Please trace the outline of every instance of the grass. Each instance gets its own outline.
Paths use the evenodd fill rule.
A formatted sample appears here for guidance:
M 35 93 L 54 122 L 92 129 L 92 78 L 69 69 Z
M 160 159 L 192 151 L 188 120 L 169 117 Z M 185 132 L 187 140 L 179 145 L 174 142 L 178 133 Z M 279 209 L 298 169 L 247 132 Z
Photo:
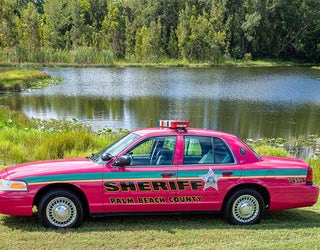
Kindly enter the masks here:
M 42 88 L 50 84 L 55 84 L 59 82 L 59 79 L 52 79 L 50 75 L 44 72 L 37 70 L 12 70 L 10 71 L 1 72 L 0 75 L 0 91 L 21 91 L 29 88 L 33 89 L 38 88 Z
M 246 227 L 228 225 L 221 215 L 176 215 L 107 217 L 101 218 L 86 218 L 81 227 L 77 229 L 54 230 L 41 227 L 36 217 L 17 217 L 0 215 L 0 249 L 125 249 L 319 249 L 320 235 L 320 201 L 312 207 L 283 211 L 267 212 L 260 224 Z M 0 162 L 5 155 L 8 164 L 11 159 L 14 163 L 35 160 L 39 158 L 49 158 L 83 156 L 103 148 L 127 131 L 121 131 L 101 130 L 96 133 L 84 124 L 76 120 L 66 121 L 51 120 L 47 121 L 30 119 L 21 113 L 0 106 Z M 256 150 L 267 154 L 287 156 L 286 145 L 289 145 L 289 140 L 281 139 L 248 140 Z M 320 185 L 320 161 L 314 157 L 308 161 L 313 166 L 315 184 Z M 296 148 L 302 147 L 303 143 L 311 144 L 317 147 L 318 137 L 312 137 L 305 141 L 300 138 Z
M 52 52 L 51 50 L 44 53 L 47 60 L 37 63 L 37 60 L 25 61 L 22 63 L 16 63 L 16 61 L 0 63 L 0 66 L 13 66 L 22 65 L 30 67 L 46 66 L 53 67 L 131 67 L 154 67 L 158 68 L 160 67 L 165 68 L 176 67 L 203 68 L 219 66 L 248 67 L 273 67 L 286 66 L 284 67 L 293 66 L 309 66 L 318 69 L 320 68 L 310 63 L 301 63 L 293 61 L 286 61 L 273 59 L 255 60 L 251 59 L 233 60 L 228 60 L 222 59 L 216 62 L 211 62 L 193 61 L 191 62 L 185 59 L 175 59 L 161 58 L 156 61 L 149 61 L 147 60 L 142 62 L 130 59 L 118 60 L 113 58 L 109 51 L 105 51 L 99 54 L 93 49 L 80 48 L 74 51 L 65 52 L 67 51 Z
M 320 66 L 313 66 L 312 69 L 319 70 L 320 70 Z M 319 81 L 320 80 L 320 76 L 318 76 Z
M 133 216 L 94 218 L 86 219 L 81 227 L 77 229 L 55 230 L 42 228 L 38 223 L 36 217 L 13 217 L 0 215 L 0 234 L 1 240 L 0 249 L 103 249 L 223 249 L 319 249 L 320 235 L 320 202 L 309 208 L 296 209 L 284 211 L 267 212 L 260 224 L 246 227 L 228 225 L 220 215 L 185 215 Z
M 113 63 L 115 66 L 124 67 L 166 67 L 164 68 L 173 67 L 180 67 L 201 68 L 217 66 L 224 66 L 247 67 L 264 67 L 287 66 L 293 66 L 298 64 L 291 62 L 273 60 L 227 60 L 215 63 L 211 62 L 189 62 L 185 60 L 180 60 L 174 59 L 176 60 L 165 60 L 157 62 L 143 62 L 145 63 L 138 62 L 118 61 Z

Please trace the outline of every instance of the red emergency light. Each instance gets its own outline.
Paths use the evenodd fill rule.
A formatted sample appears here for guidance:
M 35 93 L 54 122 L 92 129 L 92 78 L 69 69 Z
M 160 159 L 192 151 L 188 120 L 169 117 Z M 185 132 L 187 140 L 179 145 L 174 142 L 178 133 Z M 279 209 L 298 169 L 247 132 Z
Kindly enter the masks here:
M 158 126 L 161 127 L 163 127 L 175 129 L 185 129 L 190 126 L 188 125 L 190 124 L 189 121 L 177 120 L 159 120 L 158 122 Z

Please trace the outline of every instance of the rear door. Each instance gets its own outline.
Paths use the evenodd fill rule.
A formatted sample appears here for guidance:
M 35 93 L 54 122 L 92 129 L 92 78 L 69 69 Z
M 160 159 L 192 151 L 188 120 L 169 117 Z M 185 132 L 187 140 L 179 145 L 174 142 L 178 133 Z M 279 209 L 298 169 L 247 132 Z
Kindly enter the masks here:
M 184 149 L 183 164 L 178 166 L 178 177 L 177 181 L 181 188 L 177 192 L 176 203 L 177 201 L 177 210 L 183 211 L 204 210 L 220 210 L 223 199 L 226 193 L 236 180 L 240 177 L 241 171 L 232 152 L 224 140 L 217 137 L 197 136 L 187 135 L 184 138 Z

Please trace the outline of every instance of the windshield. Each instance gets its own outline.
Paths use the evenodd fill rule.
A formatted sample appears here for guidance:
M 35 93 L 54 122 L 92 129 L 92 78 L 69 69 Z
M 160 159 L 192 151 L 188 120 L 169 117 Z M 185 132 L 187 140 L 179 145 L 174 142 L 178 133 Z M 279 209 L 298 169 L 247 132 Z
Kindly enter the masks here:
M 115 156 L 117 155 L 139 138 L 140 136 L 136 134 L 132 133 L 129 134 L 123 137 L 111 145 L 101 151 L 93 155 L 89 158 L 93 161 L 97 162 L 101 161 L 101 156 L 104 154 L 108 154 L 110 157 L 110 159 Z

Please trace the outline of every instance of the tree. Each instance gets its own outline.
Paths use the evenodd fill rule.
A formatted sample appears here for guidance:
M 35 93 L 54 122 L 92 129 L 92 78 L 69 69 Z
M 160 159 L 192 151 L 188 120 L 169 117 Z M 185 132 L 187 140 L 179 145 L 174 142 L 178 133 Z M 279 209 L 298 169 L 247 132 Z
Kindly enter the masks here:
M 211 25 L 208 14 L 204 12 L 203 14 L 196 17 L 192 15 L 190 19 L 190 28 L 191 30 L 189 38 L 189 52 L 188 59 L 191 60 L 200 60 L 204 61 L 210 59 L 211 53 L 210 49 L 212 40 L 210 35 L 211 35 L 212 26 Z
M 69 42 L 73 48 L 75 48 L 79 46 L 87 46 L 91 45 L 91 38 L 92 34 L 90 33 L 91 29 L 88 27 L 90 22 L 89 13 L 91 8 L 90 1 L 88 0 L 75 0 L 70 2 L 70 19 L 69 21 L 71 26 L 70 33 L 70 42 Z
M 15 10 L 15 0 L 1 0 L 0 3 L 0 46 L 6 48 L 12 48 L 16 47 L 19 42 L 20 39 L 19 34 L 21 30 L 20 27 L 20 21 L 18 16 L 16 15 Z
M 55 0 L 53 1 L 46 1 L 44 5 L 44 31 L 45 29 L 44 36 L 44 45 L 51 48 L 61 50 L 66 49 L 71 47 L 70 40 L 70 31 L 72 27 L 72 18 L 70 8 L 70 0 L 64 1 L 66 0 Z
M 117 2 L 110 2 L 108 6 L 108 12 L 104 19 L 103 23 L 102 24 L 102 32 L 104 38 L 105 36 L 105 48 L 112 50 L 113 54 L 118 58 L 123 58 L 124 56 L 125 51 L 124 47 L 125 27 L 125 18 L 123 14 L 123 10 L 121 5 Z
M 176 59 L 180 57 L 179 51 L 178 48 L 178 42 L 175 30 L 172 28 L 171 28 L 169 36 L 169 39 L 167 49 L 167 54 L 169 58 L 171 58 Z
M 223 56 L 239 59 L 243 58 L 246 53 L 254 58 L 263 58 L 270 57 L 275 58 L 308 60 L 317 62 L 320 58 L 320 0 L 166 0 L 31 0 L 0 0 L 0 50 L 2 59 L 9 57 L 11 61 L 28 60 L 36 60 L 43 61 L 43 56 L 34 57 L 40 53 L 44 53 L 47 61 L 65 61 L 83 54 L 86 62 L 93 62 L 97 57 L 157 61 L 161 58 L 181 58 L 191 61 L 219 61 Z
M 135 46 L 135 57 L 140 61 L 147 60 L 156 61 L 161 57 L 162 53 L 162 49 L 160 45 L 161 43 L 161 27 L 160 22 L 156 23 L 157 22 L 152 21 L 150 25 L 150 29 L 144 26 L 141 28 L 136 32 Z
M 210 13 L 210 21 L 211 25 L 210 34 L 211 39 L 210 43 L 211 53 L 211 60 L 216 61 L 217 61 L 222 58 L 223 55 L 229 46 L 228 42 L 227 41 L 226 29 L 227 27 L 225 23 L 226 5 L 225 0 L 212 0 L 212 5 Z
M 147 27 L 143 26 L 136 32 L 135 45 L 134 53 L 137 60 L 140 61 L 148 57 L 148 53 L 150 48 L 150 31 Z
M 32 54 L 38 49 L 40 45 L 39 26 L 39 18 L 38 13 L 36 8 L 33 3 L 28 3 L 26 8 L 22 10 L 21 16 L 22 38 L 20 41 L 20 45 L 25 49 L 28 54 Z
M 178 47 L 181 55 L 183 59 L 188 59 L 189 57 L 189 37 L 191 33 L 190 21 L 191 19 L 192 13 L 191 15 L 191 10 L 188 5 L 186 5 L 184 10 L 181 10 L 179 14 L 179 19 L 177 29 Z
M 313 1 L 309 0 L 295 0 L 290 4 L 282 5 L 282 19 L 286 25 L 282 28 L 284 28 L 282 35 L 278 41 L 278 45 L 274 55 L 278 56 L 283 53 L 284 55 L 300 53 L 304 54 L 308 46 L 304 38 L 309 37 L 309 38 L 313 37 L 312 39 L 308 39 L 308 41 L 313 41 L 314 44 L 317 44 L 317 39 L 319 43 L 319 35 L 320 5 L 320 1 L 318 0 Z M 290 14 L 291 15 L 284 15 L 285 7 Z M 311 46 L 315 49 L 316 49 L 316 46 Z
M 190 61 L 194 60 L 207 61 L 215 61 L 219 59 L 224 49 L 226 36 L 224 30 L 223 20 L 224 16 L 224 5 L 219 1 L 213 1 L 210 14 L 204 11 L 200 14 L 197 14 L 196 6 L 192 6 L 191 11 L 187 4 L 185 10 L 180 12 L 179 18 L 179 22 L 177 30 L 178 44 L 182 57 Z

